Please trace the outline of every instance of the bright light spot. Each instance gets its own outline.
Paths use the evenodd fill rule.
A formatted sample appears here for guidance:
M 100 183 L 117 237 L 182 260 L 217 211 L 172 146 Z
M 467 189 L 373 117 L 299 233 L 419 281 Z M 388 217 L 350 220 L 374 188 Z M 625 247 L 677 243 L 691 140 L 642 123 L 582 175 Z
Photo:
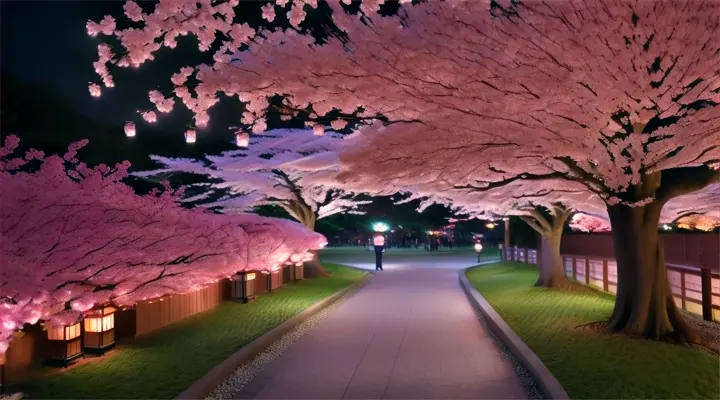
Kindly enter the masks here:
M 377 222 L 372 225 L 373 231 L 378 232 L 384 232 L 388 231 L 390 227 L 385 223 L 381 222 Z
M 663 224 L 662 227 L 663 230 L 672 230 L 672 226 L 668 224 Z
M 475 251 L 478 253 L 480 253 L 481 252 L 483 247 L 482 244 L 478 243 L 477 242 L 474 246 Z
M 249 143 L 249 136 L 247 133 L 243 132 L 237 132 L 236 135 L 236 145 L 239 147 L 248 147 Z
M 134 137 L 136 134 L 136 128 L 134 123 L 132 122 L 127 122 L 124 127 L 124 131 L 127 137 Z
M 89 86 L 89 91 L 92 97 L 100 97 L 101 93 L 101 89 L 99 85 L 92 83 Z
M 491 222 L 491 223 L 486 224 L 485 227 L 487 227 L 487 228 L 492 230 L 493 229 L 497 226 L 497 225 Z
M 185 133 L 185 139 L 186 143 L 195 143 L 196 141 L 196 131 L 193 129 L 188 129 Z
M 313 124 L 313 132 L 315 136 L 323 136 L 324 134 L 325 129 L 323 125 L 319 124 L 315 124 L 314 126 Z

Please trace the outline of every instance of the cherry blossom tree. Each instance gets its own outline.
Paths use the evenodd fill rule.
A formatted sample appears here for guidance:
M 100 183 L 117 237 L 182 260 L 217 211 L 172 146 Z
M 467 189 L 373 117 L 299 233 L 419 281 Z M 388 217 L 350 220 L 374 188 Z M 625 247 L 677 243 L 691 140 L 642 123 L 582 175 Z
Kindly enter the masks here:
M 572 217 L 569 225 L 571 229 L 583 232 L 607 232 L 611 231 L 611 227 L 606 218 L 601 218 L 593 215 L 581 213 L 575 213 Z
M 664 205 L 675 198 L 701 189 L 720 180 L 720 93 L 718 35 L 720 28 L 720 3 L 712 0 L 608 1 L 525 2 L 472 0 L 405 2 L 393 16 L 376 14 L 382 1 L 366 1 L 357 13 L 335 0 L 327 1 L 335 27 L 320 41 L 298 27 L 307 12 L 317 5 L 317 1 L 278 1 L 263 8 L 263 16 L 271 21 L 284 6 L 294 30 L 256 31 L 241 23 L 233 24 L 235 0 L 225 3 L 165 0 L 146 14 L 133 2 L 126 3 L 126 14 L 142 28 L 118 30 L 112 17 L 88 25 L 89 33 L 111 35 L 121 40 L 121 52 L 115 54 L 109 45 L 101 45 L 96 69 L 107 86 L 113 85 L 108 65 L 136 66 L 148 61 L 161 46 L 173 47 L 177 35 L 194 34 L 204 50 L 217 39 L 221 43 L 212 64 L 185 68 L 173 76 L 173 94 L 195 113 L 195 125 L 204 125 L 219 93 L 237 97 L 246 104 L 242 122 L 262 132 L 268 96 L 283 94 L 288 112 L 309 111 L 310 116 L 350 115 L 371 123 L 358 133 L 355 149 L 343 157 L 348 178 L 384 182 L 424 183 L 438 181 L 493 187 L 520 180 L 536 182 L 554 178 L 579 183 L 604 200 L 613 230 L 619 277 L 616 305 L 609 322 L 610 330 L 654 338 L 672 337 L 692 341 L 697 337 L 684 322 L 671 297 L 657 227 Z M 174 99 L 150 94 L 158 109 L 168 110 Z
M 569 217 L 576 211 L 604 213 L 604 204 L 600 198 L 582 185 L 559 181 L 548 180 L 530 185 L 521 181 L 487 190 L 483 186 L 478 190 L 472 185 L 461 187 L 430 185 L 418 185 L 406 189 L 414 193 L 409 199 L 422 198 L 421 208 L 437 202 L 452 207 L 456 212 L 479 218 L 494 218 L 512 216 L 518 216 L 540 235 L 539 263 L 540 271 L 536 286 L 560 288 L 570 285 L 564 270 L 560 250 L 563 229 Z M 574 217 L 587 214 L 575 214 Z
M 138 176 L 161 176 L 175 172 L 184 172 L 205 175 L 222 181 L 218 183 L 200 184 L 206 188 L 203 193 L 184 199 L 205 207 L 217 208 L 226 213 L 247 212 L 260 205 L 273 205 L 281 207 L 310 230 L 314 230 L 317 220 L 339 213 L 362 214 L 358 206 L 370 202 L 358 200 L 353 192 L 340 188 L 334 178 L 339 169 L 337 153 L 343 140 L 341 135 L 330 131 L 318 137 L 313 130 L 277 129 L 250 137 L 248 148 L 225 152 L 218 156 L 206 156 L 208 161 L 151 156 L 153 160 L 163 163 L 166 168 L 133 173 Z M 310 274 L 325 274 L 320 263 L 312 263 L 313 270 Z M 206 201 L 221 191 L 230 192 L 214 201 Z
M 193 291 L 242 270 L 274 270 L 287 261 L 309 259 L 308 250 L 321 248 L 325 242 L 324 237 L 290 221 L 249 215 L 221 216 L 202 209 L 188 210 L 177 203 L 183 191 L 154 191 L 141 197 L 120 180 L 127 175 L 128 162 L 111 167 L 104 165 L 89 167 L 78 160 L 75 154 L 87 141 L 72 144 L 64 156 L 46 156 L 40 151 L 30 150 L 23 156 L 14 156 L 19 140 L 9 135 L 0 151 L 0 194 L 2 230 L 0 263 L 0 353 L 4 353 L 14 332 L 26 323 L 33 324 L 42 319 L 54 324 L 66 324 L 74 321 L 91 308 L 111 302 L 117 305 L 131 305 L 138 301 L 171 294 Z

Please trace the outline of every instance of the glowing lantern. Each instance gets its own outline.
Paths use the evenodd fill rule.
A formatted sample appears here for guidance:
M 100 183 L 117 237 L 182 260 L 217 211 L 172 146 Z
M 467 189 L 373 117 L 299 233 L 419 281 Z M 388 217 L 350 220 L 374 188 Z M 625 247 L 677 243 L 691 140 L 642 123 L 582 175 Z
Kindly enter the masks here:
M 134 123 L 132 122 L 127 122 L 124 127 L 124 131 L 127 137 L 134 137 L 136 134 L 136 128 Z
M 377 222 L 379 223 L 374 223 L 372 227 L 375 232 L 385 232 L 389 230 L 389 226 L 386 224 L 382 222 Z
M 185 139 L 186 143 L 195 143 L 196 141 L 196 131 L 193 129 L 188 129 L 185 133 Z
M 82 347 L 81 324 L 78 322 L 68 326 L 57 326 L 48 328 L 47 333 L 49 342 L 47 352 L 49 362 L 54 363 L 58 363 L 65 366 L 74 359 L 83 355 Z
M 115 333 L 114 316 L 116 309 L 112 307 L 105 307 L 91 311 L 85 315 L 84 324 L 84 347 L 87 352 L 103 353 L 115 344 L 115 340 L 114 333 Z
M 248 134 L 244 132 L 240 132 L 236 133 L 236 145 L 239 147 L 245 147 L 245 148 L 249 146 L 249 134 Z
M 231 284 L 231 300 L 243 303 L 247 303 L 255 300 L 256 277 L 256 273 L 240 272 L 232 277 Z
M 384 236 L 380 235 L 376 235 L 373 239 L 373 245 L 376 246 L 384 246 L 385 242 L 385 240 Z
M 323 136 L 324 134 L 325 129 L 323 125 L 319 124 L 315 124 L 314 126 L 313 124 L 313 132 L 315 136 Z
M 477 259 L 479 263 L 480 261 L 480 255 L 482 251 L 483 247 L 481 243 L 475 243 L 474 246 L 474 248 L 477 254 Z
M 497 225 L 491 222 L 485 225 L 488 229 L 494 229 Z

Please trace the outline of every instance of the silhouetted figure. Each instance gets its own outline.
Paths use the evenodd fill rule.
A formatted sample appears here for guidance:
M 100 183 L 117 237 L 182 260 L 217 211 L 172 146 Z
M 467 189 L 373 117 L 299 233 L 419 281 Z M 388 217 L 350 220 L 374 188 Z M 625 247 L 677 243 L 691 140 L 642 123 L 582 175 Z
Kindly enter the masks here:
M 385 238 L 381 235 L 376 235 L 373 239 L 374 248 L 376 257 L 376 271 L 383 271 L 382 260 L 382 254 L 384 251 Z

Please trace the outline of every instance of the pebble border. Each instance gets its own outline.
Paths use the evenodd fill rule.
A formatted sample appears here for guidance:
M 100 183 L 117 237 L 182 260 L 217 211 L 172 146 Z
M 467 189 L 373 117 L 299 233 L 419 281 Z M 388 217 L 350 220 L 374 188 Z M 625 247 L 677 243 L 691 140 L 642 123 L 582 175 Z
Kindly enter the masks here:
M 512 368 L 520 380 L 526 391 L 527 399 L 536 400 L 546 400 L 547 398 L 538 387 L 532 374 L 524 367 L 522 363 L 488 325 L 487 320 L 480 310 L 475 307 L 473 307 L 475 313 L 481 325 L 488 334 L 501 353 L 502 358 L 510 362 Z
M 265 367 L 282 354 L 293 344 L 313 328 L 321 323 L 328 315 L 328 314 L 341 305 L 350 297 L 355 293 L 352 291 L 347 293 L 327 307 L 312 316 L 281 337 L 264 351 L 249 362 L 241 366 L 211 392 L 206 398 L 208 400 L 228 400 L 236 398 L 236 394 L 238 393 L 260 373 Z
M 493 333 L 498 342 L 502 342 L 508 354 L 514 356 L 515 362 L 511 361 L 512 365 L 521 364 L 517 367 L 525 371 L 514 369 L 524 383 L 532 380 L 536 391 L 543 397 L 547 399 L 564 400 L 569 399 L 567 392 L 537 356 L 507 324 L 501 317 L 472 285 L 466 276 L 467 269 L 458 272 L 460 286 L 466 294 L 471 305 L 480 315 L 480 320 L 489 331 Z

